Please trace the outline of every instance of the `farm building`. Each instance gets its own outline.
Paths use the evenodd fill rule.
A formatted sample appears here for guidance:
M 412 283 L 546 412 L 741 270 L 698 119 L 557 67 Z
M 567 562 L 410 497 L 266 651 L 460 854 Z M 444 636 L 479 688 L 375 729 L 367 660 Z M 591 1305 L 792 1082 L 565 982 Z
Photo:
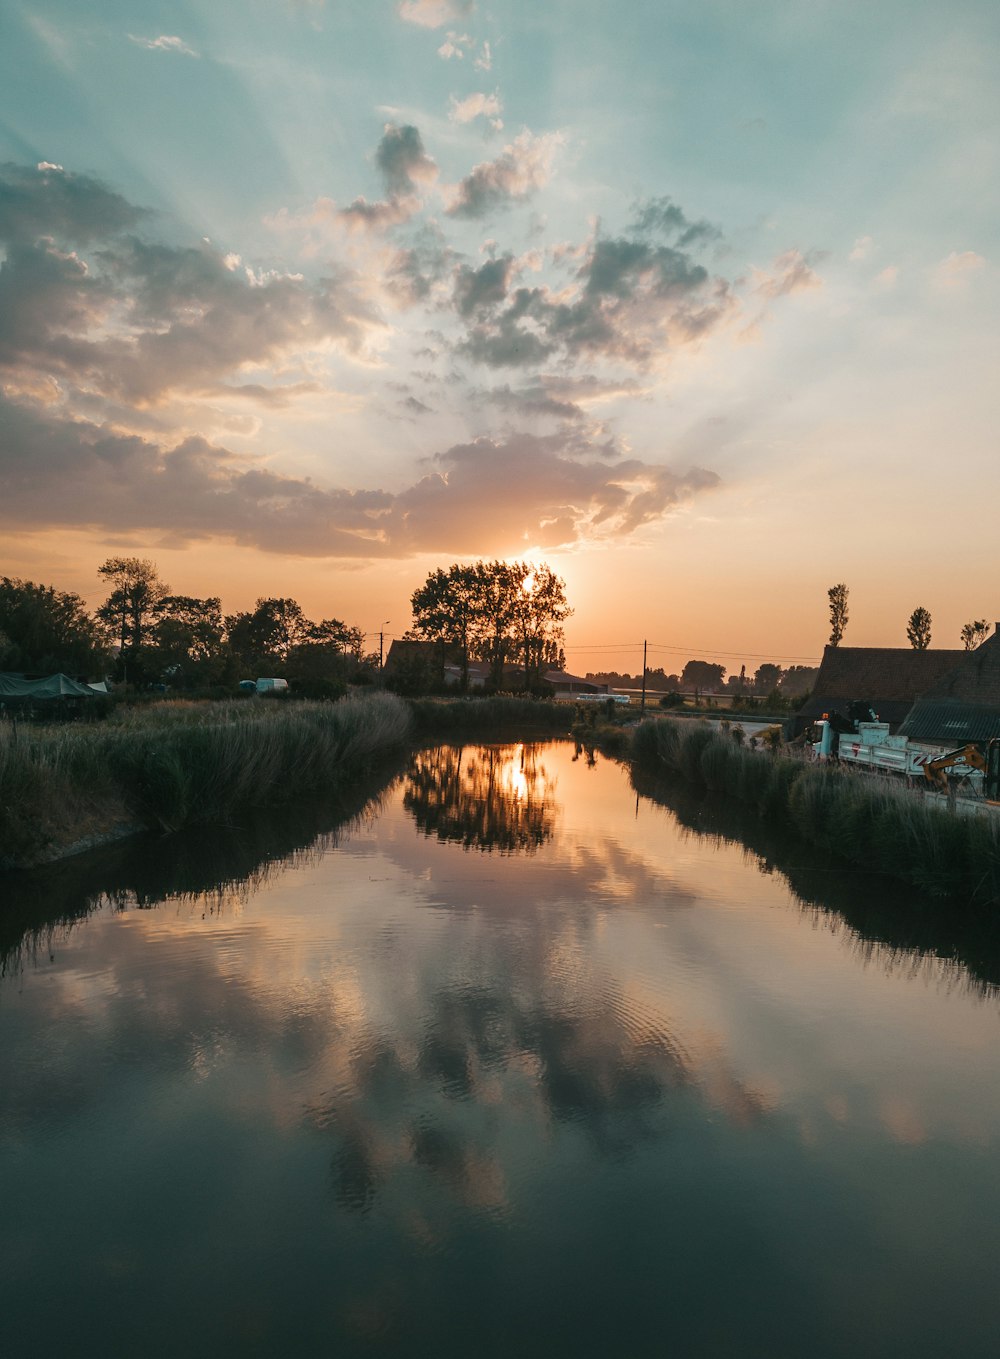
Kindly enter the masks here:
M 923 692 L 900 727 L 901 733 L 915 741 L 939 743 L 957 747 L 969 742 L 979 742 L 1000 736 L 1000 623 L 995 632 L 974 651 L 958 653 L 958 662 Z
M 849 705 L 868 703 L 881 721 L 888 722 L 892 731 L 898 730 L 919 696 L 931 691 L 973 653 L 953 649 L 865 648 L 826 646 L 812 694 L 796 715 L 796 733 L 827 714 L 847 718 Z

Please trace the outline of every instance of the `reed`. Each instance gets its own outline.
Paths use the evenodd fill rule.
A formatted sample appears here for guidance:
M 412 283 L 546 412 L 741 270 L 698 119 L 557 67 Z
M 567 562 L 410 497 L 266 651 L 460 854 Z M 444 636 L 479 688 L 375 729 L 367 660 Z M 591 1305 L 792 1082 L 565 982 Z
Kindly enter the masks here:
M 417 735 L 446 738 L 450 736 L 473 736 L 484 740 L 544 734 L 553 735 L 569 735 L 575 716 L 574 704 L 514 695 L 494 695 L 478 698 L 432 699 L 417 698 L 408 700 Z
M 1000 817 L 963 814 L 928 800 L 902 782 L 856 770 L 813 764 L 772 751 L 752 750 L 704 724 L 657 719 L 642 724 L 631 733 L 629 756 L 637 767 L 676 773 L 691 782 L 749 804 L 762 818 L 782 820 L 809 842 L 860 865 L 904 881 L 934 895 L 962 897 L 971 902 L 1000 904 Z
M 41 861 L 65 845 L 119 821 L 171 830 L 193 823 L 226 821 L 241 807 L 264 806 L 335 787 L 344 778 L 357 776 L 407 740 L 412 722 L 405 702 L 390 694 L 375 694 L 331 703 L 270 704 L 169 702 L 122 712 L 99 726 L 46 728 L 0 727 L 0 865 L 8 867 Z

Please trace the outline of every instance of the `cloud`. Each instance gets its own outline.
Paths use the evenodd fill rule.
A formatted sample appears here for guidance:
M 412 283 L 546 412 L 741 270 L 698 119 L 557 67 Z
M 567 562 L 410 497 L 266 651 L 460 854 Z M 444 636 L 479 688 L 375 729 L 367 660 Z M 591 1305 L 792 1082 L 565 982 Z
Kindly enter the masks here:
M 535 136 L 526 128 L 495 160 L 477 165 L 452 191 L 448 214 L 459 218 L 481 218 L 494 211 L 525 200 L 549 182 L 556 153 L 566 140 L 560 132 Z
M 504 107 L 497 91 L 489 95 L 478 91 L 461 100 L 451 95 L 450 121 L 465 125 L 478 117 L 484 117 L 496 131 L 503 128 L 501 116 Z
M 683 501 L 718 484 L 716 474 L 697 468 L 680 475 L 669 468 L 632 459 L 609 466 L 605 461 L 579 457 L 578 442 L 563 434 L 542 437 L 521 433 L 499 441 L 485 438 L 452 447 L 434 460 L 435 470 L 398 496 L 389 519 L 395 544 L 415 552 L 443 548 L 460 554 L 509 550 L 515 542 L 552 549 L 586 539 L 626 535 L 663 518 Z
M 460 34 L 453 31 L 448 31 L 445 41 L 437 50 L 438 54 L 443 60 L 464 59 L 465 51 L 473 46 L 473 39 L 467 34 Z
M 849 259 L 853 262 L 859 262 L 865 260 L 871 253 L 874 246 L 873 238 L 869 235 L 865 235 L 857 238 L 849 254 Z
M 687 218 L 682 209 L 667 196 L 641 201 L 636 208 L 636 218 L 628 229 L 636 235 L 658 234 L 672 240 L 681 248 L 685 248 L 697 242 L 718 239 L 721 234 L 718 228 L 703 220 L 694 222 Z
M 481 50 L 480 55 L 475 58 L 474 63 L 475 69 L 489 72 L 492 68 L 492 53 L 489 41 L 484 41 Z
M 136 227 L 148 214 L 132 205 L 94 178 L 66 172 L 61 166 L 43 161 L 33 168 L 10 163 L 0 164 L 0 242 L 31 242 L 42 236 L 50 236 L 63 245 L 80 246 L 100 238 Z
M 163 51 L 197 58 L 199 53 L 186 44 L 182 39 L 176 36 L 162 35 L 152 39 L 130 34 L 129 39 L 134 43 L 148 50 Z
M 310 283 L 298 274 L 256 269 L 206 243 L 184 248 L 146 241 L 128 230 L 143 214 L 95 181 L 48 171 L 8 170 L 0 172 L 0 237 L 6 241 L 6 256 L 0 264 L 0 373 L 22 384 L 40 375 L 52 376 L 79 391 L 143 405 L 175 391 L 199 391 L 249 365 L 271 364 L 286 356 L 336 344 L 351 353 L 360 353 L 369 328 L 381 324 L 349 274 L 334 271 Z
M 462 264 L 456 271 L 453 297 L 456 310 L 460 316 L 468 317 L 500 305 L 505 302 L 514 264 L 514 257 L 508 254 L 499 258 L 489 260 L 479 268 L 474 270 Z
M 362 196 L 357 198 L 346 207 L 338 211 L 337 216 L 348 228 L 370 231 L 383 231 L 407 221 L 420 209 L 420 198 L 413 195 L 401 197 L 393 197 L 386 200 L 369 201 Z
M 90 422 L 51 415 L 0 398 L 0 523 L 10 527 L 82 527 L 168 537 L 174 543 L 221 538 L 273 552 L 336 558 L 402 557 L 427 551 L 487 553 L 515 549 L 523 543 L 554 548 L 588 538 L 629 534 L 668 515 L 678 504 L 718 484 L 715 473 L 696 468 L 683 473 L 635 459 L 609 462 L 609 449 L 564 434 L 542 437 L 519 433 L 502 440 L 481 439 L 454 446 L 433 458 L 430 472 L 402 491 L 324 489 L 307 480 L 282 475 L 200 438 L 186 438 L 171 447 Z M 407 407 L 418 415 L 422 402 Z
M 952 251 L 940 262 L 935 271 L 935 281 L 940 287 L 953 290 L 964 287 L 972 276 L 979 272 L 986 264 L 985 257 L 973 251 L 967 250 L 962 252 Z
M 758 273 L 756 291 L 767 298 L 772 299 L 822 287 L 822 278 L 810 267 L 820 256 L 806 257 L 798 249 L 790 249 L 777 257 L 773 262 L 771 274 Z
M 699 341 L 727 321 L 739 306 L 735 293 L 725 279 L 715 278 L 687 252 L 640 237 L 597 237 L 582 251 L 568 252 L 563 258 L 579 262 L 571 286 L 556 293 L 546 286 L 508 288 L 502 297 L 497 271 L 474 286 L 482 272 L 457 274 L 454 306 L 469 326 L 459 350 L 475 361 L 494 367 L 529 366 L 557 356 L 600 355 L 644 367 L 656 354 Z M 507 263 L 504 278 L 508 286 L 514 272 L 508 256 Z
M 387 123 L 375 154 L 376 164 L 382 175 L 387 191 L 391 195 L 400 195 L 414 192 L 418 184 L 432 182 L 437 176 L 438 171 L 435 162 L 425 152 L 419 130 L 413 125 L 399 125 Z
M 448 23 L 460 20 L 471 14 L 474 8 L 474 0 L 401 0 L 396 9 L 401 19 L 418 26 L 432 29 L 441 27 Z

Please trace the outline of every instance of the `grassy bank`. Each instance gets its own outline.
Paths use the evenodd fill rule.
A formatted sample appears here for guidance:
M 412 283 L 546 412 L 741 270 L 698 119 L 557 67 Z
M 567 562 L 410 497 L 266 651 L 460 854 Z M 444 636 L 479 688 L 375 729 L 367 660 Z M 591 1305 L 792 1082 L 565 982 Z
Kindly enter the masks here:
M 497 695 L 488 697 L 450 699 L 418 698 L 409 700 L 415 735 L 446 740 L 471 736 L 485 741 L 547 735 L 552 736 L 569 735 L 576 716 L 574 704 L 529 697 Z
M 631 734 L 627 755 L 642 769 L 675 772 L 696 785 L 740 799 L 764 818 L 778 818 L 810 842 L 875 872 L 887 874 L 938 896 L 962 896 L 968 901 L 1000 903 L 1000 818 L 957 814 L 938 804 L 927 802 L 901 782 L 747 747 L 706 725 L 662 720 L 640 724 Z
M 0 727 L 0 867 L 24 866 L 56 856 L 69 845 L 112 832 L 115 827 L 142 826 L 172 830 L 198 822 L 225 822 L 241 808 L 271 805 L 329 789 L 361 773 L 408 739 L 412 721 L 406 703 L 392 695 L 376 694 L 335 703 L 213 703 L 167 702 L 119 713 L 100 726 Z

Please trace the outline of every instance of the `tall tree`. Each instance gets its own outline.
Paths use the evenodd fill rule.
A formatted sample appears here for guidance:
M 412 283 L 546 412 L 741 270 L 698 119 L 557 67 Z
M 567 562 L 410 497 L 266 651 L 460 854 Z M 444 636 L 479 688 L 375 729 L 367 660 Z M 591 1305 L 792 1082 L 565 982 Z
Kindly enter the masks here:
M 906 634 L 912 648 L 919 650 L 927 649 L 930 643 L 932 618 L 928 610 L 923 607 L 917 607 L 910 616 L 906 628 Z
M 847 602 L 849 590 L 846 584 L 838 583 L 828 590 L 831 631 L 829 640 L 829 644 L 834 647 L 839 645 L 847 625 L 849 616 Z
M 162 602 L 169 593 L 169 586 L 160 580 L 156 565 L 147 559 L 116 557 L 107 560 L 98 569 L 98 574 L 112 587 L 107 600 L 96 610 L 96 615 L 119 646 L 122 677 L 140 681 L 144 676 L 144 653 L 149 647 Z
M 109 657 L 99 627 L 86 612 L 83 600 L 78 595 L 20 579 L 2 577 L 0 581 L 0 669 L 47 673 L 59 671 L 96 678 L 104 675 Z
M 968 621 L 962 628 L 960 635 L 965 651 L 975 650 L 987 637 L 989 630 L 989 623 L 985 620 Z
M 479 562 L 473 568 L 473 585 L 475 608 L 473 645 L 476 657 L 490 666 L 490 680 L 495 689 L 502 686 L 504 667 L 511 658 L 515 642 L 513 631 L 518 593 L 521 587 L 521 580 L 514 568 L 498 560 Z
M 258 598 L 253 612 L 243 612 L 227 617 L 225 621 L 231 650 L 243 665 L 261 672 L 269 668 L 277 668 L 284 664 L 292 650 L 308 640 L 311 623 L 305 617 L 300 605 L 293 598 L 279 597 Z
M 685 665 L 681 673 L 681 683 L 685 688 L 703 690 L 701 689 L 716 690 L 722 688 L 725 671 L 725 666 L 719 663 L 711 663 L 700 660 L 689 660 Z
M 439 642 L 441 648 L 442 670 L 446 653 L 454 654 L 461 668 L 461 683 L 463 690 L 467 688 L 470 649 L 477 620 L 476 567 L 455 563 L 446 570 L 439 569 L 429 574 L 423 586 L 414 591 L 411 597 L 414 629 L 423 639 Z
M 219 682 L 223 677 L 227 660 L 220 598 L 216 597 L 202 598 L 168 594 L 159 603 L 157 620 L 152 631 L 152 639 L 160 675 L 185 684 Z
M 566 598 L 564 581 L 545 564 L 516 563 L 510 568 L 513 612 L 513 633 L 517 642 L 518 657 L 523 665 L 526 689 L 540 683 L 544 669 L 559 666 L 564 635 L 562 624 L 573 612 Z
M 759 694 L 769 694 L 777 688 L 785 672 L 781 666 L 773 663 L 764 663 L 757 668 L 754 677 L 754 689 Z

